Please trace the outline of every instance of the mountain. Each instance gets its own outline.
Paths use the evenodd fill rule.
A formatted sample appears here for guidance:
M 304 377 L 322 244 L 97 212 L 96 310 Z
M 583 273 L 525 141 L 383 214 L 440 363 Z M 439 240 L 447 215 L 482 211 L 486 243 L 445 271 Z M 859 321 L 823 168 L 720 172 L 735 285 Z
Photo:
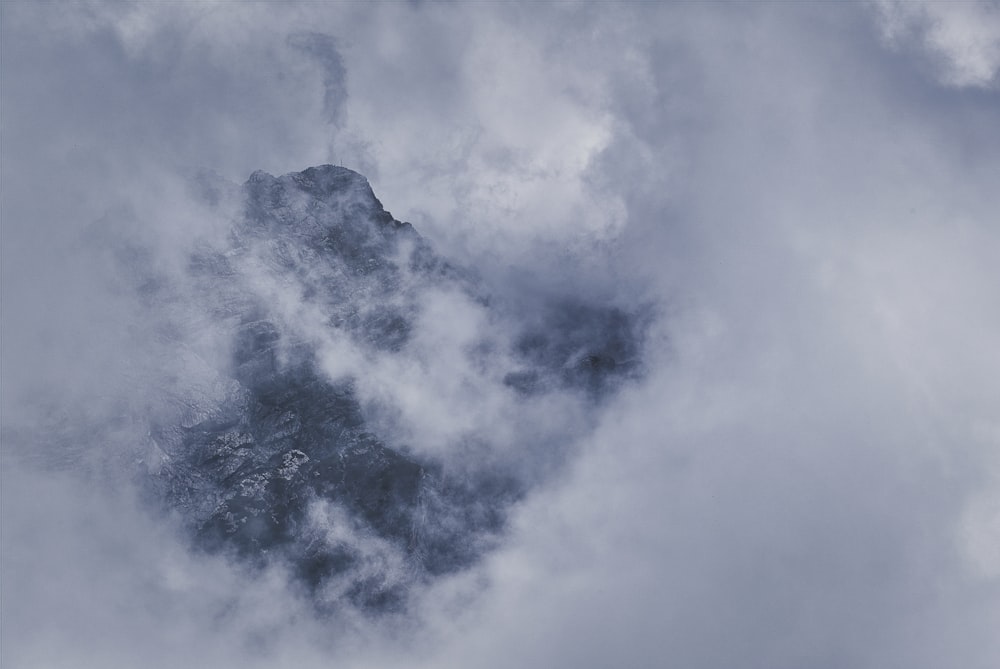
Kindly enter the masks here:
M 442 258 L 414 229 L 386 212 L 362 174 L 327 164 L 278 177 L 257 171 L 240 187 L 212 177 L 200 180 L 201 197 L 230 217 L 224 239 L 194 244 L 180 271 L 162 271 L 144 249 L 127 245 L 116 253 L 120 276 L 141 302 L 162 359 L 151 400 L 125 408 L 143 443 L 135 448 L 138 480 L 150 505 L 179 514 L 196 547 L 230 554 L 247 565 L 285 564 L 320 610 L 350 605 L 371 614 L 404 609 L 409 591 L 440 576 L 469 568 L 501 539 L 510 508 L 556 468 L 615 391 L 638 373 L 644 320 L 638 314 L 580 296 L 498 295 L 471 269 Z

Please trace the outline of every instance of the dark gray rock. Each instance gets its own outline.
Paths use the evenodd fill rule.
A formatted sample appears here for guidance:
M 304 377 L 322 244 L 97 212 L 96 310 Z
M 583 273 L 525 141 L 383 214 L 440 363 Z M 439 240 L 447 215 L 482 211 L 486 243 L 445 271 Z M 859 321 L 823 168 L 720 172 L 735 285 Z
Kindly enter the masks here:
M 193 406 L 184 420 L 153 422 L 150 436 L 166 457 L 147 482 L 154 498 L 182 512 L 197 543 L 208 550 L 230 552 L 251 564 L 283 559 L 321 607 L 349 602 L 372 613 L 405 607 L 408 587 L 469 567 L 499 540 L 509 508 L 529 490 L 531 479 L 496 462 L 460 466 L 415 452 L 369 422 L 352 378 L 332 378 L 323 371 L 315 329 L 337 334 L 363 354 L 405 355 L 420 307 L 420 296 L 431 287 L 454 289 L 487 309 L 497 309 L 472 273 L 442 260 L 410 225 L 396 220 L 384 209 L 364 177 L 348 169 L 327 165 L 277 177 L 256 171 L 237 193 L 243 204 L 226 245 L 201 248 L 189 259 L 189 283 L 183 288 L 144 289 L 152 309 L 168 297 L 197 303 L 211 326 L 228 342 L 229 360 L 215 369 L 219 391 L 198 400 L 175 399 Z M 497 360 L 513 362 L 508 370 L 498 370 L 499 385 L 527 401 L 550 392 L 575 393 L 587 411 L 598 412 L 602 399 L 639 371 L 642 324 L 633 314 L 577 299 L 549 300 L 529 313 L 495 313 L 514 337 L 484 344 L 484 349 L 507 346 Z M 216 202 L 223 187 L 217 184 L 209 191 Z

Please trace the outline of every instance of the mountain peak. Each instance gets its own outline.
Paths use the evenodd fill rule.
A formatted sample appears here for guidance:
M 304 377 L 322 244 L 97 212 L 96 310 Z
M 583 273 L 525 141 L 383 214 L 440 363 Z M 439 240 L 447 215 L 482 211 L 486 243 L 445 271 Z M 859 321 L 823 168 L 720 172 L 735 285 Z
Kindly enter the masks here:
M 511 507 L 541 479 L 605 399 L 637 371 L 641 332 L 636 320 L 622 311 L 567 298 L 510 302 L 489 297 L 488 288 L 471 274 L 451 267 L 409 226 L 385 211 L 364 175 L 338 165 L 319 165 L 278 177 L 256 170 L 242 187 L 243 209 L 219 247 L 200 250 L 183 285 L 192 286 L 193 320 L 204 322 L 227 355 L 194 376 L 212 383 L 180 385 L 172 401 L 179 409 L 146 429 L 161 458 L 147 480 L 152 495 L 180 511 L 198 544 L 212 550 L 233 551 L 253 564 L 282 560 L 321 608 L 347 604 L 372 613 L 404 610 L 412 587 L 471 567 L 499 542 Z M 425 427 L 423 416 L 407 413 L 416 394 L 432 412 L 482 411 L 487 427 L 471 436 Z M 534 410 L 552 401 L 571 408 L 565 436 L 550 433 L 550 416 Z M 451 316 L 485 324 L 472 335 L 451 336 Z M 531 458 L 528 468 L 507 457 L 514 448 Z M 453 380 L 474 393 L 468 400 L 452 389 Z M 440 381 L 439 359 L 450 367 Z
M 250 209 L 255 212 L 250 218 L 256 220 L 277 218 L 285 223 L 315 219 L 322 210 L 326 215 L 320 215 L 327 225 L 335 223 L 370 221 L 393 228 L 409 227 L 408 225 L 394 220 L 375 195 L 366 177 L 346 167 L 327 164 L 307 168 L 299 172 L 292 172 L 276 177 L 261 170 L 253 172 L 243 187 Z
M 301 190 L 315 197 L 325 198 L 334 193 L 352 193 L 360 196 L 364 199 L 377 200 L 366 177 L 359 173 L 344 167 L 327 164 L 308 168 L 300 172 L 293 172 L 282 176 L 278 181 L 290 180 Z
M 317 197 L 326 196 L 334 192 L 341 192 L 355 190 L 362 190 L 374 196 L 367 178 L 363 175 L 355 171 L 345 167 L 327 164 L 307 168 L 299 172 L 292 172 L 276 177 L 262 170 L 257 170 L 251 173 L 246 185 L 269 184 L 276 182 L 287 184 L 293 184 L 297 188 Z

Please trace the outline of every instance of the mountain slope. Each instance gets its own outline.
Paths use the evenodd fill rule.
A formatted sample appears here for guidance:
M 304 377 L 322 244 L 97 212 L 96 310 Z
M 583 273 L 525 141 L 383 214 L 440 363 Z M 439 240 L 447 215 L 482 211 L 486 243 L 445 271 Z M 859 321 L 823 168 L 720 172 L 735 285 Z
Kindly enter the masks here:
M 326 165 L 278 177 L 257 171 L 239 188 L 215 178 L 201 181 L 201 196 L 230 218 L 224 239 L 194 242 L 181 270 L 165 271 L 152 250 L 103 235 L 118 265 L 117 280 L 134 292 L 151 335 L 156 379 L 116 410 L 130 426 L 139 483 L 152 506 L 178 512 L 195 544 L 206 550 L 227 552 L 248 565 L 285 564 L 320 609 L 350 605 L 370 613 L 402 609 L 412 588 L 473 565 L 501 539 L 511 506 L 560 465 L 617 387 L 638 373 L 643 320 L 635 314 L 579 296 L 533 296 L 521 301 L 496 297 L 474 272 L 442 259 L 410 225 L 394 219 L 381 205 L 364 176 L 345 168 Z

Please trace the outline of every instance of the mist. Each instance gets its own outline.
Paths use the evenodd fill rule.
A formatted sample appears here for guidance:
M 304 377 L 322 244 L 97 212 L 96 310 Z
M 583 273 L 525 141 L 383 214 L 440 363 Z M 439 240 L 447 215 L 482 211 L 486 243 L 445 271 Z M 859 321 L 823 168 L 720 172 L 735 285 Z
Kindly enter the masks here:
M 4 3 L 2 7 L 2 510 L 2 663 L 6 666 L 389 666 L 994 667 L 1000 657 L 1000 329 L 1000 132 L 1000 16 L 994 3 L 553 5 L 85 3 Z M 213 313 L 189 267 L 192 253 L 226 247 L 238 207 L 234 190 L 258 169 L 277 176 L 319 164 L 345 165 L 366 176 L 380 202 L 459 270 L 467 283 L 431 284 L 404 272 L 394 296 L 363 303 L 416 314 L 408 344 L 398 351 L 375 350 L 327 326 L 308 295 L 326 275 L 287 282 L 257 246 L 240 261 L 241 292 L 272 306 L 283 340 L 314 345 L 330 382 L 351 377 L 370 424 L 460 471 L 512 471 L 525 485 L 504 526 L 473 565 L 414 587 L 404 615 L 373 617 L 347 607 L 320 615 L 281 561 L 256 571 L 230 555 L 197 549 L 178 514 L 150 508 L 135 476 L 160 466 L 150 425 L 191 423 L 190 398 L 225 398 L 231 324 Z M 552 305 L 566 302 L 620 309 L 642 321 L 642 350 L 633 373 L 598 398 L 555 386 L 529 403 L 504 383 L 521 363 L 506 353 L 526 328 L 562 328 Z M 315 507 L 313 532 L 335 534 L 388 573 L 404 572 L 400 556 L 330 508 Z

